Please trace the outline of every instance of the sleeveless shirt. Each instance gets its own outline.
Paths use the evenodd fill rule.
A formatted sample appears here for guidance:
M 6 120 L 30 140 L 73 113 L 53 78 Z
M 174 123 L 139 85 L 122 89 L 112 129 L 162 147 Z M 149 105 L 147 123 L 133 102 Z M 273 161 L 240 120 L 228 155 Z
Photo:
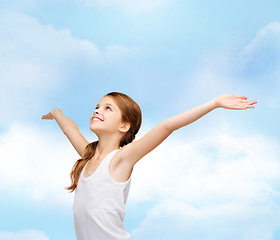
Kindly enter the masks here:
M 131 180 L 131 175 L 126 182 L 118 182 L 111 177 L 109 173 L 109 165 L 113 157 L 119 149 L 116 149 L 108 154 L 101 162 L 93 174 L 88 177 L 83 177 L 83 174 L 86 164 L 81 173 L 75 192 L 73 207 L 74 226 L 77 240 L 130 240 L 131 238 L 130 234 L 126 231 L 123 223 L 125 216 L 125 205 L 129 192 Z

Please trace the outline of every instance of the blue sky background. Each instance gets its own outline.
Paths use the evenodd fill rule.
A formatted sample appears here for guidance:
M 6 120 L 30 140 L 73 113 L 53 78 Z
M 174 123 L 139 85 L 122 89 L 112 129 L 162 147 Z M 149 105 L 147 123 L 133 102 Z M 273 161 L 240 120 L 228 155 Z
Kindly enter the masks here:
M 280 79 L 280 2 L 275 0 L 267 1 L 257 1 L 130 0 L 0 0 L 0 108 L 1 112 L 0 123 L 0 213 L 0 240 L 75 240 L 72 216 L 73 195 L 63 189 L 70 184 L 69 173 L 75 161 L 79 156 L 54 121 L 41 120 L 41 116 L 58 107 L 77 124 L 88 141 L 97 140 L 89 128 L 89 118 L 99 100 L 110 91 L 124 92 L 136 100 L 142 109 L 143 123 L 137 139 L 166 118 L 195 107 L 224 93 L 243 95 L 258 102 L 254 109 L 240 111 L 216 109 L 194 123 L 176 131 L 156 149 L 138 162 L 134 169 L 131 188 L 126 207 L 125 225 L 133 240 L 179 239 L 200 240 L 280 240 L 280 132 L 279 123 Z

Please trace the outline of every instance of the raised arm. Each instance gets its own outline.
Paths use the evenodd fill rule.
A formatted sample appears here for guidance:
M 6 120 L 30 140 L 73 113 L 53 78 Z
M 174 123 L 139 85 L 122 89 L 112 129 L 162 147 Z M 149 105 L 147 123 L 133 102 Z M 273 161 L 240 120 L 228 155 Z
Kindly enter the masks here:
M 241 96 L 230 94 L 224 94 L 217 98 L 203 104 L 190 110 L 184 112 L 172 117 L 165 120 L 155 127 L 140 139 L 129 144 L 123 147 L 124 149 L 122 152 L 122 159 L 133 165 L 145 155 L 151 151 L 155 148 L 162 142 L 174 131 L 180 128 L 192 123 L 211 111 L 215 109 L 220 107 L 228 109 L 239 110 L 250 108 L 254 108 L 253 104 L 257 103 L 256 101 L 248 100 L 245 96 Z
M 56 108 L 47 114 L 42 116 L 42 119 L 45 119 L 50 120 L 55 119 L 59 126 L 63 132 L 67 137 L 73 146 L 81 157 L 85 148 L 89 143 L 83 136 L 80 132 L 78 126 L 70 119 L 65 116 L 60 108 Z

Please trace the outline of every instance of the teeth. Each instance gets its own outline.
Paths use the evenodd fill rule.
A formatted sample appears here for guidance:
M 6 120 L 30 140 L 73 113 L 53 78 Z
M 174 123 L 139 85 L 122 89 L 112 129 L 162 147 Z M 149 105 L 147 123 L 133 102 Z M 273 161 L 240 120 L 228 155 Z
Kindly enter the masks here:
M 92 118 L 92 120 L 94 120 L 103 121 L 101 119 L 97 118 Z

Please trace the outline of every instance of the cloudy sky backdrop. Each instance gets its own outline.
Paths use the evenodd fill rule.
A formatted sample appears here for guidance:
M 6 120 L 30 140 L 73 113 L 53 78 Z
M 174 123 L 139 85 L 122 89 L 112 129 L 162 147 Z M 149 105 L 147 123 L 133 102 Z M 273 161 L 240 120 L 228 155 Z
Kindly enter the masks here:
M 82 133 L 89 142 L 97 139 L 89 128 L 89 118 L 101 97 L 112 90 L 127 93 L 140 105 L 143 115 L 143 124 L 137 139 L 166 118 L 195 107 L 224 93 L 243 95 L 258 102 L 255 108 L 241 111 L 217 109 L 190 125 L 176 131 L 155 150 L 138 162 L 134 169 L 129 197 L 126 206 L 125 225 L 133 240 L 280 240 L 280 130 L 279 126 L 280 78 L 280 2 L 276 0 L 266 1 L 140 0 L 0 0 L 0 201 L 0 240 L 75 240 L 72 215 L 73 194 L 69 194 L 64 188 L 70 184 L 69 174 L 73 164 L 79 157 L 66 137 L 61 131 L 55 121 L 41 120 L 42 115 L 60 106 L 65 115 L 77 123 Z

